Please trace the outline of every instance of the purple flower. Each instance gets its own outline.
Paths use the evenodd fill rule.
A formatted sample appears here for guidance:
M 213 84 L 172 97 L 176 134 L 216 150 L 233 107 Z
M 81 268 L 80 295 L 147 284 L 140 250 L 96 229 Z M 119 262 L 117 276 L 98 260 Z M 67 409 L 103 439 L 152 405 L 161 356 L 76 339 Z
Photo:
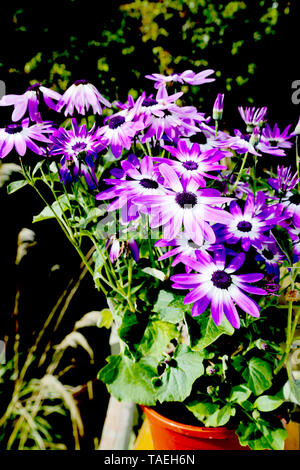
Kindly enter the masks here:
M 0 130 L 0 158 L 4 158 L 14 147 L 20 156 L 24 156 L 28 148 L 35 153 L 39 155 L 45 155 L 45 149 L 41 148 L 34 142 L 35 140 L 40 142 L 47 143 L 51 142 L 45 134 L 50 134 L 53 132 L 52 123 L 46 122 L 35 124 L 29 126 L 29 118 L 25 118 L 20 124 L 11 124 Z
M 292 125 L 288 125 L 282 133 L 275 123 L 273 130 L 268 124 L 262 129 L 261 142 L 271 147 L 287 149 L 292 147 L 293 143 L 289 141 L 293 136 L 293 133 L 289 134 L 289 130 Z
M 265 123 L 265 119 L 267 111 L 267 107 L 258 108 L 252 107 L 253 108 L 248 107 L 242 108 L 244 107 L 238 107 L 239 112 L 241 116 L 247 127 L 247 132 L 252 132 L 252 129 L 257 126 L 261 126 Z
M 61 97 L 61 95 L 55 91 L 51 89 L 44 87 L 40 83 L 36 83 L 28 88 L 24 94 L 20 95 L 10 94 L 3 97 L 0 101 L 0 106 L 5 106 L 14 105 L 14 110 L 12 114 L 12 121 L 16 122 L 17 121 L 21 120 L 24 115 L 28 109 L 30 119 L 33 121 L 40 122 L 42 121 L 40 113 L 38 109 L 40 102 L 42 97 L 46 105 L 50 108 L 56 110 L 56 104 L 52 101 L 54 100 L 58 101 Z
M 142 120 L 134 121 L 126 120 L 125 116 L 119 115 L 109 116 L 108 124 L 103 126 L 98 129 L 97 134 L 99 136 L 103 136 L 105 140 L 107 140 L 110 145 L 111 151 L 116 159 L 120 158 L 121 155 L 124 148 L 128 150 L 131 148 L 132 140 L 138 132 L 144 128 L 144 124 Z
M 214 78 L 206 78 L 215 72 L 214 70 L 208 69 L 201 72 L 196 73 L 191 70 L 187 70 L 180 74 L 174 74 L 167 76 L 157 73 L 150 75 L 146 75 L 146 78 L 150 79 L 155 81 L 154 87 L 158 89 L 159 88 L 164 85 L 168 82 L 172 82 L 187 83 L 190 85 L 199 85 L 205 83 L 211 82 L 215 80 Z
M 186 185 L 181 183 L 178 176 L 169 165 L 162 163 L 159 168 L 161 173 L 164 178 L 165 194 L 159 195 L 147 195 L 134 198 L 134 202 L 138 205 L 141 212 L 150 213 L 151 217 L 150 225 L 152 228 L 164 226 L 163 238 L 172 239 L 180 232 L 183 224 L 186 233 L 196 244 L 202 245 L 204 239 L 210 243 L 214 243 L 216 239 L 214 231 L 207 221 L 217 222 L 226 221 L 228 224 L 232 219 L 232 215 L 220 208 L 212 207 L 216 205 L 219 206 L 231 201 L 232 198 L 221 197 L 219 191 L 212 189 L 203 189 L 199 190 L 199 185 L 194 180 L 190 180 Z
M 297 263 L 300 259 L 300 216 L 299 214 L 295 214 L 293 220 L 293 224 L 287 228 L 290 236 L 292 240 L 293 248 L 293 263 Z
M 249 285 L 254 282 L 260 281 L 264 276 L 260 273 L 256 273 L 236 275 L 234 274 L 243 264 L 245 260 L 245 254 L 241 253 L 235 256 L 226 267 L 225 249 L 216 251 L 213 259 L 208 253 L 197 253 L 197 260 L 188 257 L 184 257 L 184 262 L 197 273 L 180 274 L 174 275 L 170 278 L 174 282 L 173 287 L 183 289 L 193 289 L 185 296 L 184 303 L 189 304 L 193 303 L 191 314 L 194 316 L 200 315 L 210 306 L 212 318 L 217 326 L 221 324 L 224 314 L 231 325 L 235 328 L 240 328 L 240 321 L 236 305 L 242 310 L 254 317 L 259 317 L 259 306 L 254 300 L 245 295 L 243 291 L 245 291 L 249 294 L 263 295 L 267 292 L 263 289 Z
M 122 209 L 122 219 L 125 223 L 131 220 L 136 220 L 139 216 L 138 206 L 134 202 L 135 197 L 139 196 L 159 194 L 160 195 L 165 193 L 164 187 L 160 184 L 158 176 L 154 169 L 153 161 L 149 156 L 145 156 L 141 161 L 139 167 L 128 159 L 121 163 L 124 174 L 120 179 L 108 179 L 104 180 L 107 184 L 111 184 L 114 186 L 96 195 L 96 200 L 105 200 L 114 199 L 107 208 L 108 212 L 110 212 L 118 209 Z
M 266 268 L 267 274 L 273 278 L 274 282 L 278 283 L 280 278 L 280 272 L 279 267 L 283 262 L 286 258 L 283 252 L 279 248 L 277 244 L 275 239 L 271 239 L 263 242 L 260 248 L 256 248 L 257 253 L 256 260 L 264 263 Z
M 166 145 L 162 147 L 170 152 L 177 160 L 171 160 L 167 158 L 158 157 L 154 157 L 155 160 L 161 163 L 165 162 L 174 169 L 181 179 L 182 182 L 186 184 L 190 179 L 195 180 L 199 186 L 206 187 L 206 182 L 204 178 L 210 178 L 215 179 L 218 177 L 209 174 L 208 172 L 212 172 L 228 168 L 227 167 L 216 163 L 221 159 L 228 156 L 231 156 L 231 153 L 223 151 L 223 152 L 217 149 L 212 149 L 202 152 L 199 143 L 193 143 L 189 148 L 185 140 L 179 140 L 177 143 L 177 148 Z
M 124 242 L 120 243 L 119 239 L 118 239 L 114 237 L 110 237 L 106 243 L 105 248 L 110 251 L 109 252 L 109 256 L 112 263 L 113 263 L 120 257 L 123 252 L 126 257 L 128 251 L 127 249 L 124 253 Z M 131 239 L 127 242 L 126 243 L 127 247 L 131 252 L 133 259 L 137 262 L 139 259 L 139 249 L 137 243 L 134 239 Z
M 264 241 L 268 241 L 268 237 L 264 234 L 287 217 L 282 216 L 282 210 L 279 205 L 266 206 L 266 195 L 260 190 L 256 196 L 256 200 L 251 192 L 247 197 L 243 211 L 239 205 L 235 200 L 230 203 L 229 209 L 232 216 L 232 220 L 228 224 L 224 223 L 218 226 L 217 233 L 218 242 L 221 243 L 225 241 L 230 244 L 237 244 L 240 240 L 243 251 L 248 251 L 251 245 L 259 249 Z
M 50 148 L 49 155 L 58 155 L 62 154 L 71 157 L 75 157 L 82 153 L 90 154 L 96 156 L 100 151 L 104 149 L 106 145 L 106 141 L 95 133 L 95 125 L 88 131 L 85 124 L 80 126 L 79 127 L 74 117 L 71 121 L 72 129 L 68 130 L 62 127 L 54 131 L 51 137 L 51 140 L 53 144 Z
M 64 184 L 68 184 L 77 181 L 80 175 L 84 177 L 88 187 L 91 190 L 96 189 L 99 184 L 95 172 L 95 162 L 94 157 L 90 154 L 88 154 L 83 157 L 79 159 L 76 155 L 65 155 L 61 158 L 60 162 L 59 173 L 60 178 Z
M 277 166 L 277 176 L 274 178 L 268 178 L 268 184 L 274 189 L 278 192 L 279 196 L 283 195 L 295 188 L 298 183 L 300 182 L 300 178 L 298 177 L 298 173 L 296 172 L 292 175 L 291 167 Z
M 221 120 L 222 118 L 223 112 L 223 108 L 224 94 L 220 94 L 220 93 L 218 94 L 213 106 L 213 119 L 216 120 Z
M 100 93 L 94 85 L 83 79 L 84 80 L 78 80 L 67 89 L 57 104 L 56 110 L 60 113 L 65 106 L 64 116 L 71 115 L 75 114 L 73 113 L 75 108 L 79 114 L 84 115 L 88 112 L 89 108 L 92 107 L 93 113 L 96 114 L 102 114 L 102 109 L 101 104 L 107 107 L 111 107 L 111 105 Z

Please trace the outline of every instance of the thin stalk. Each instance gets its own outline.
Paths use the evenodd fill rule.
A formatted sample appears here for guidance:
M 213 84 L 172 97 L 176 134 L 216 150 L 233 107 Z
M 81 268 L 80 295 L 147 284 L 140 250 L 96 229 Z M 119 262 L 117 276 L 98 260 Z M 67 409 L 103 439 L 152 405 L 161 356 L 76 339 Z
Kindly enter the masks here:
M 232 192 L 234 192 L 239 182 L 242 175 L 243 170 L 245 166 L 248 154 L 248 151 L 247 151 L 244 156 L 243 159 L 242 164 L 240 169 L 236 180 L 234 185 L 232 189 Z

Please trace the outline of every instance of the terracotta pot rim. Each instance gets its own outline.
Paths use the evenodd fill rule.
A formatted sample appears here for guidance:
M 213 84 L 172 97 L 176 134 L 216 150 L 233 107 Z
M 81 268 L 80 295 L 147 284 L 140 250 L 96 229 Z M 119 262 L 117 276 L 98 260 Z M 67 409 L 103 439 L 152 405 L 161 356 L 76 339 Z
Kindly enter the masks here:
M 148 406 L 144 405 L 140 405 L 143 411 L 151 418 L 159 422 L 160 426 L 174 430 L 182 434 L 185 434 L 197 436 L 205 438 L 213 437 L 215 439 L 222 439 L 231 438 L 235 432 L 232 428 L 232 430 L 225 427 L 204 427 L 184 424 L 177 422 L 165 417 Z

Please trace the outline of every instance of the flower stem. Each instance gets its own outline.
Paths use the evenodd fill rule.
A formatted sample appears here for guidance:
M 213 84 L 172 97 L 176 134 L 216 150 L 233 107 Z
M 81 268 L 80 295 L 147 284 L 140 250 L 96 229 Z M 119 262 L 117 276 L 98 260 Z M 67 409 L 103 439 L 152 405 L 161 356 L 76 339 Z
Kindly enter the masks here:
M 244 156 L 243 159 L 242 164 L 240 169 L 236 180 L 234 185 L 232 189 L 232 192 L 234 192 L 237 187 L 238 184 L 242 175 L 243 170 L 245 166 L 248 154 L 248 151 L 247 151 Z

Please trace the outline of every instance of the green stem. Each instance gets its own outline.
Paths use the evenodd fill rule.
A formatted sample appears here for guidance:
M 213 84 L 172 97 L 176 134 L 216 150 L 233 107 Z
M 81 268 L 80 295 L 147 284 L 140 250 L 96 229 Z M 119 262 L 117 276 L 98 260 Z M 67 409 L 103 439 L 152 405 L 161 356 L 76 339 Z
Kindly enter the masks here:
M 244 156 L 243 159 L 242 164 L 240 169 L 235 183 L 232 189 L 232 192 L 234 192 L 239 182 L 242 175 L 243 170 L 245 166 L 248 154 L 248 151 L 247 151 Z

